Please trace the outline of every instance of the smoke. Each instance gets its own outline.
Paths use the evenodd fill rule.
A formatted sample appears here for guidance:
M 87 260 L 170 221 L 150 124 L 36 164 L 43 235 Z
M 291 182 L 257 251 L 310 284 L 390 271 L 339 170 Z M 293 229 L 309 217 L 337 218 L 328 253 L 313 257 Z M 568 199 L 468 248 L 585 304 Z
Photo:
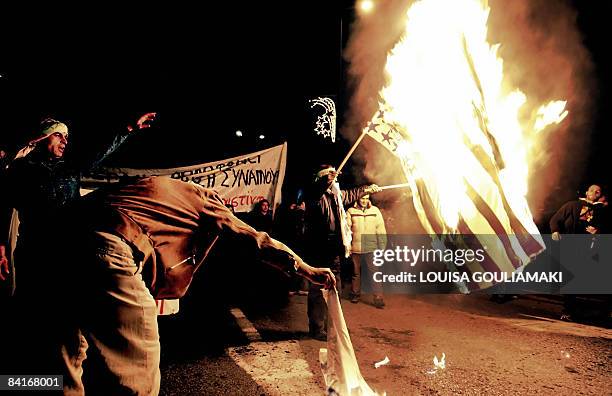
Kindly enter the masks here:
M 588 153 L 591 115 L 595 85 L 592 75 L 594 70 L 590 55 L 582 44 L 582 38 L 576 24 L 577 14 L 565 0 L 513 1 L 489 0 L 489 44 L 500 44 L 499 53 L 504 62 L 504 73 L 512 85 L 526 94 L 528 101 L 522 109 L 522 121 L 531 120 L 537 107 L 551 100 L 567 100 L 569 115 L 560 125 L 549 127 L 540 133 L 537 143 L 529 153 L 530 173 L 528 201 L 537 223 L 550 214 L 550 207 L 557 208 L 565 199 L 570 198 L 584 170 Z M 351 101 L 341 133 L 350 140 L 354 140 L 378 108 L 379 92 L 387 82 L 384 69 L 387 55 L 401 36 L 406 22 L 406 12 L 413 1 L 399 0 L 378 1 L 374 14 L 358 17 L 352 28 L 351 37 L 344 55 L 349 65 Z M 366 138 L 354 155 L 355 170 L 380 184 L 402 182 L 399 164 L 376 143 Z M 392 212 L 407 212 L 403 209 Z
M 405 27 L 407 11 L 412 2 L 404 0 L 377 1 L 375 13 L 357 18 L 351 29 L 351 35 L 344 56 L 349 65 L 348 71 L 351 100 L 344 124 L 340 133 L 353 142 L 378 109 L 379 93 L 386 83 L 385 67 L 387 55 L 401 37 Z M 366 137 L 352 156 L 356 179 L 361 181 L 363 177 L 382 185 L 405 182 L 399 161 L 388 153 L 380 144 Z M 411 207 L 411 200 L 406 189 L 378 192 L 374 198 L 383 211 L 389 233 L 404 233 L 419 232 L 420 227 L 414 213 L 405 209 Z M 394 207 L 404 208 L 396 211 Z M 410 223 L 413 227 L 405 227 Z
M 553 210 L 559 207 L 563 201 L 574 197 L 573 193 L 584 171 L 589 148 L 594 95 L 596 84 L 593 77 L 594 69 L 589 53 L 582 43 L 582 38 L 577 26 L 577 13 L 565 0 L 528 1 L 516 1 L 490 0 L 489 35 L 491 42 L 502 43 L 499 52 L 504 62 L 504 72 L 511 82 L 526 94 L 530 101 L 524 107 L 526 118 L 535 106 L 553 99 L 567 100 L 568 117 L 557 127 L 551 127 L 541 133 L 535 149 L 530 152 L 530 175 L 528 200 L 537 223 Z

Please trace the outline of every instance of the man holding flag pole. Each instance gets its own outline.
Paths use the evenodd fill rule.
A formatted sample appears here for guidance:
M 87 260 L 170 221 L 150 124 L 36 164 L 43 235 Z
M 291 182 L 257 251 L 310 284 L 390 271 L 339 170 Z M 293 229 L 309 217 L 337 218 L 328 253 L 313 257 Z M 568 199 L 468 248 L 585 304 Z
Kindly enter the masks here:
M 345 208 L 351 205 L 364 195 L 380 191 L 379 187 L 375 184 L 355 188 L 347 190 L 341 190 L 337 179 L 339 173 L 333 166 L 325 164 L 320 166 L 311 184 L 305 193 L 305 240 L 307 248 L 307 260 L 315 266 L 330 268 L 335 275 L 338 291 L 342 290 L 340 280 L 340 266 L 342 258 L 350 256 L 351 232 L 347 222 Z M 327 339 L 327 307 L 322 294 L 320 285 L 311 284 L 308 297 L 309 330 L 311 337 L 323 341 Z

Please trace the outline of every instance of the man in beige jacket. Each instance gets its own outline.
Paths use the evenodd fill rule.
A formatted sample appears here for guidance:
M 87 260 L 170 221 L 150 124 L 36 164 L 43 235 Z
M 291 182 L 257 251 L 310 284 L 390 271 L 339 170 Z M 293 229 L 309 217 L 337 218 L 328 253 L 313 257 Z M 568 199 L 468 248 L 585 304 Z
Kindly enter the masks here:
M 109 395 L 158 395 L 160 387 L 160 348 L 155 299 L 180 298 L 186 293 L 194 274 L 220 239 L 230 238 L 236 249 L 240 249 L 250 256 L 291 274 L 297 274 L 326 287 L 335 287 L 334 275 L 329 268 L 312 268 L 289 248 L 264 232 L 259 232 L 233 215 L 216 192 L 198 185 L 164 177 L 151 177 L 128 183 L 120 183 L 93 192 L 82 199 L 66 221 L 72 232 L 75 257 L 64 257 L 60 268 L 63 275 L 62 283 L 57 285 L 57 294 L 64 291 L 65 305 L 62 314 L 51 327 L 57 327 L 61 348 L 57 352 L 62 367 L 64 394 L 72 395 L 94 394 Z M 90 358 L 84 373 L 83 364 L 86 356 Z M 226 277 L 217 282 L 229 282 Z M 185 334 L 187 338 L 198 334 Z M 83 381 L 84 374 L 89 380 Z
M 383 300 L 382 291 L 382 285 L 372 281 L 372 274 L 374 273 L 373 258 L 373 252 L 377 249 L 385 249 L 387 242 L 386 231 L 383 217 L 379 209 L 371 203 L 369 195 L 364 195 L 350 208 L 347 211 L 348 222 L 352 231 L 352 240 L 351 255 L 353 263 L 353 272 L 351 290 L 351 302 L 356 303 L 360 302 L 361 286 L 361 268 L 368 268 L 368 278 L 372 285 L 374 297 L 373 303 L 375 307 L 382 309 L 385 305 Z

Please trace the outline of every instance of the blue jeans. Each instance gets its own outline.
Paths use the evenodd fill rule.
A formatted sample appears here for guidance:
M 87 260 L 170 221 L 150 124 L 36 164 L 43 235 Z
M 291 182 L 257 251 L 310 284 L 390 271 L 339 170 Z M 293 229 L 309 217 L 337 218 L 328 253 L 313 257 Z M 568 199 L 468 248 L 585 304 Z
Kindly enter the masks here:
M 160 386 L 160 346 L 155 302 L 143 280 L 141 262 L 136 262 L 131 247 L 119 237 L 108 233 L 96 232 L 93 244 L 95 256 L 87 255 L 84 265 L 89 266 L 84 273 L 82 296 L 76 296 L 84 302 L 76 313 L 79 324 L 64 332 L 61 343 L 61 354 L 64 372 L 64 391 L 66 395 L 83 395 L 87 386 L 87 394 L 122 395 L 158 395 Z M 83 362 L 87 358 L 87 372 L 83 372 Z
M 353 266 L 353 270 L 351 290 L 352 296 L 360 297 L 361 293 L 362 269 L 368 270 L 366 280 L 371 288 L 373 294 L 375 298 L 382 298 L 383 292 L 381 283 L 374 282 L 372 277 L 377 270 L 373 263 L 373 252 L 367 253 L 354 253 L 351 255 Z

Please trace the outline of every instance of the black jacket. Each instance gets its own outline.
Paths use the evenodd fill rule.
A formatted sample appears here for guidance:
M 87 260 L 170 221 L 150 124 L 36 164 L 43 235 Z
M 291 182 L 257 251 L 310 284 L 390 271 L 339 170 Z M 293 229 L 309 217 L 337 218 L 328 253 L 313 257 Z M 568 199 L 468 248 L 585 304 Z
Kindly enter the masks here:
M 90 156 L 55 159 L 50 158 L 44 148 L 38 148 L 25 157 L 14 160 L 6 171 L 0 196 L 0 244 L 5 244 L 11 215 L 11 209 L 17 209 L 20 221 L 20 244 L 30 241 L 37 242 L 41 238 L 46 239 L 56 226 L 56 219 L 61 210 L 80 197 L 81 173 L 90 170 L 98 165 L 121 145 L 127 139 L 128 133 L 122 133 L 115 136 L 113 140 L 107 147 L 94 153 Z
M 327 190 L 326 179 L 321 182 L 315 183 L 305 192 L 305 203 L 306 207 L 305 216 L 305 256 L 316 265 L 320 264 L 317 262 L 325 261 L 335 256 L 343 254 L 344 248 L 342 243 L 340 225 L 340 214 L 334 202 L 334 197 L 332 193 Z M 342 203 L 345 209 L 349 207 L 365 194 L 366 185 L 360 187 L 347 190 L 341 190 Z
M 582 234 L 587 233 L 586 226 L 592 226 L 597 228 L 599 233 L 607 233 L 608 221 L 607 208 L 600 203 L 590 203 L 584 200 L 574 200 L 566 203 L 553 215 L 549 222 L 551 233 L 558 232 L 562 234 Z M 586 206 L 592 210 L 592 215 L 589 221 L 584 220 L 580 218 L 581 209 Z

